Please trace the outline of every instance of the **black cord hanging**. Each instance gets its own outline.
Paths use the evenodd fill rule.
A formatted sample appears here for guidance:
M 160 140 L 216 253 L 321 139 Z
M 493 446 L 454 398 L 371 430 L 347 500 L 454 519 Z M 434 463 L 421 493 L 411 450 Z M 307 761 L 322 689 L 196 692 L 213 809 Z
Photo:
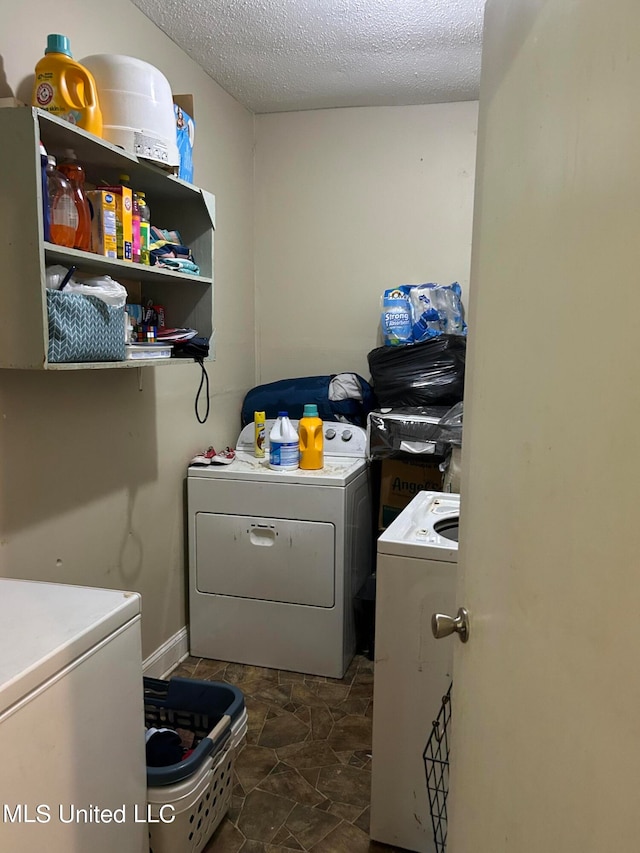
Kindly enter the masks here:
M 200 382 L 196 396 L 194 405 L 196 417 L 200 424 L 204 424 L 208 418 L 210 410 L 209 379 L 204 363 L 203 359 L 199 358 L 195 360 L 200 366 L 202 372 Z M 204 417 L 200 418 L 198 403 L 204 384 L 206 391 L 206 408 Z

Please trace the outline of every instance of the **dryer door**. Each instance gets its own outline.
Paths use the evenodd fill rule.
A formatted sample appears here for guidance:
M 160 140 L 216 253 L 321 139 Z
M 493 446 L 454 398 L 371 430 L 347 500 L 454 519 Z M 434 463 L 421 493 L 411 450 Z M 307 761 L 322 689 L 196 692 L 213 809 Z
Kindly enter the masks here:
M 197 587 L 200 592 L 329 608 L 334 604 L 335 529 L 332 523 L 252 517 L 212 513 L 198 513 L 196 517 L 196 563 Z

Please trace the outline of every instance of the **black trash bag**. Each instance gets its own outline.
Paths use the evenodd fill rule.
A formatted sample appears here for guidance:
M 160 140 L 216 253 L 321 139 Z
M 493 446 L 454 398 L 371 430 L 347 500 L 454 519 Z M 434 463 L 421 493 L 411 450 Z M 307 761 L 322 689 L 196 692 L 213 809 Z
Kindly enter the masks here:
M 373 350 L 367 355 L 374 391 L 380 408 L 393 407 L 452 406 L 463 399 L 466 346 L 466 337 L 455 335 L 442 335 L 421 343 L 399 347 L 380 347 Z

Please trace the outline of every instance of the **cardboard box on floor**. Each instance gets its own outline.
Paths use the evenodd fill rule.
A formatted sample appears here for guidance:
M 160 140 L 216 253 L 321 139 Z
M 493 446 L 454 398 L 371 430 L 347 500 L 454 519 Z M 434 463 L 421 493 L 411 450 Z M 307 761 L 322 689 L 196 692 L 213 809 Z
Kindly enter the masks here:
M 379 528 L 384 529 L 391 523 L 418 492 L 422 490 L 437 491 L 442 491 L 443 475 L 439 467 L 443 457 L 430 456 L 417 458 L 409 457 L 383 459 L 381 465 Z

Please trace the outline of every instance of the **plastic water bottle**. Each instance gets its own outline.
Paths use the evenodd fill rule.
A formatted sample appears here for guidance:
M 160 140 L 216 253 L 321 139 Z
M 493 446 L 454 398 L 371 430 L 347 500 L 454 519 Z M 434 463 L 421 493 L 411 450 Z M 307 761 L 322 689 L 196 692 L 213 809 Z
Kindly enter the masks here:
M 296 470 L 299 466 L 299 441 L 298 434 L 288 417 L 288 412 L 282 410 L 278 415 L 277 419 L 272 428 L 269 436 L 270 444 L 269 466 L 275 470 Z
M 303 416 L 299 423 L 299 432 L 300 468 L 307 470 L 318 470 L 323 468 L 323 423 L 318 414 L 317 404 L 304 404 Z
M 52 243 L 70 248 L 74 247 L 78 222 L 78 215 L 73 190 L 69 182 L 61 172 L 57 170 L 55 157 L 48 155 L 46 172 L 49 208 L 49 217 L 50 239 Z

